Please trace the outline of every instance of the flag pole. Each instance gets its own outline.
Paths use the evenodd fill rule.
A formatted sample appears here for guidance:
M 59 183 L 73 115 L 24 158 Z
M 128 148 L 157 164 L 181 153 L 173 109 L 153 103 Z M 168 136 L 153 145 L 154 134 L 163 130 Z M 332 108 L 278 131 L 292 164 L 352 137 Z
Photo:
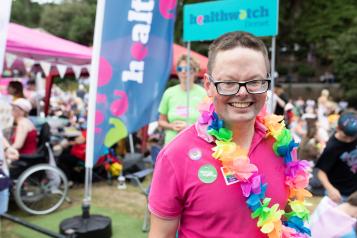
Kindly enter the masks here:
M 86 155 L 85 166 L 86 170 L 85 177 L 85 190 L 83 202 L 83 205 L 90 204 L 91 196 L 92 175 L 92 171 L 94 160 L 94 151 L 95 143 L 94 139 L 95 127 L 95 118 L 96 98 L 98 81 L 99 69 L 100 52 L 101 46 L 103 25 L 104 19 L 104 14 L 105 0 L 97 1 L 97 6 L 95 23 L 94 38 L 94 42 L 92 54 L 92 59 L 90 73 L 90 83 L 89 94 L 88 113 L 87 128 L 86 149 Z
M 76 216 L 63 220 L 60 224 L 60 233 L 73 237 L 93 237 L 110 238 L 112 235 L 111 220 L 109 217 L 98 215 L 90 215 L 90 209 L 92 186 L 92 171 L 94 160 L 94 151 L 95 143 L 94 139 L 95 129 L 95 118 L 96 98 L 98 82 L 101 44 L 104 19 L 105 0 L 96 1 L 97 3 L 94 37 L 94 41 L 90 74 L 90 84 L 89 97 L 88 114 L 87 127 L 86 150 L 85 173 L 85 187 L 84 196 L 82 204 L 82 216 Z

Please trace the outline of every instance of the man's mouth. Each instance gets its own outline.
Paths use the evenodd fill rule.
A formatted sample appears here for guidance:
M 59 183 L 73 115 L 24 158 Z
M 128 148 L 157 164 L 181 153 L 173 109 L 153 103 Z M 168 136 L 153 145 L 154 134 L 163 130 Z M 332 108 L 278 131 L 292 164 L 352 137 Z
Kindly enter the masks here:
M 231 106 L 237 108 L 247 108 L 252 105 L 253 105 L 253 102 L 234 102 L 230 103 L 227 103 Z

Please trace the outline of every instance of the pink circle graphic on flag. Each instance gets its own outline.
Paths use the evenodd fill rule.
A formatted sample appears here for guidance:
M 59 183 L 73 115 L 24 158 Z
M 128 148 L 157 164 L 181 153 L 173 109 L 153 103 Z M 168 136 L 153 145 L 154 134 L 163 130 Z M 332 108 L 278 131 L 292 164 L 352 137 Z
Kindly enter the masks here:
M 110 106 L 110 110 L 113 115 L 118 117 L 122 115 L 127 111 L 128 105 L 128 98 L 127 94 L 124 91 L 116 90 L 114 91 L 114 95 L 120 97 L 119 99 L 113 101 L 111 105 Z
M 141 61 L 147 56 L 148 52 L 148 50 L 143 44 L 139 43 L 133 43 L 131 49 L 131 53 L 132 57 L 136 60 Z
M 98 92 L 96 100 L 98 104 L 99 103 L 103 104 L 107 102 L 107 96 L 104 94 L 99 94 Z
M 204 16 L 202 15 L 200 15 L 196 17 L 196 21 L 198 25 L 203 25 L 204 23 Z
M 175 16 L 174 12 L 176 7 L 177 1 L 178 0 L 160 0 L 159 6 L 160 12 L 163 17 L 167 19 L 171 19 L 175 17 Z
M 104 116 L 102 112 L 98 110 L 97 109 L 95 116 L 95 125 L 100 125 L 104 120 Z
M 105 58 L 101 57 L 100 60 L 99 71 L 99 75 L 98 86 L 100 87 L 105 85 L 109 83 L 112 77 L 112 67 L 111 65 Z

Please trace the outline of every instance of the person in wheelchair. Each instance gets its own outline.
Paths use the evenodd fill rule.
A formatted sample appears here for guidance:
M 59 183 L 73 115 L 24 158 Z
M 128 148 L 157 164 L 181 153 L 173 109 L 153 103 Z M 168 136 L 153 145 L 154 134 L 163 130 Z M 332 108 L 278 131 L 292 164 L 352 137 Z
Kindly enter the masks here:
M 31 103 L 26 99 L 22 98 L 18 98 L 11 103 L 12 107 L 12 114 L 14 118 L 14 126 L 13 133 L 11 133 L 9 140 L 4 139 L 4 143 L 5 151 L 10 148 L 17 150 L 20 156 L 18 160 L 12 160 L 10 166 L 10 176 L 15 179 L 16 179 L 25 168 L 38 162 L 38 157 L 31 157 L 31 155 L 36 154 L 37 150 L 37 132 L 35 127 L 33 123 L 28 119 L 28 114 L 31 109 Z
M 8 208 L 9 194 L 9 184 L 8 177 L 9 173 L 8 168 L 6 161 L 6 159 L 11 158 L 17 159 L 18 157 L 18 152 L 15 150 L 10 148 L 5 152 L 3 147 L 4 141 L 1 129 L 0 131 L 0 215 L 6 213 Z

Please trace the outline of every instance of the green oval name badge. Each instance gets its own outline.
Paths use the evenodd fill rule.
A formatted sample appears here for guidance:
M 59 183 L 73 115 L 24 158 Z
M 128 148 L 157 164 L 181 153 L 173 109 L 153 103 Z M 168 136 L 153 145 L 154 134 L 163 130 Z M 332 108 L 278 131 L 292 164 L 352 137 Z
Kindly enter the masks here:
M 216 171 L 215 167 L 210 164 L 204 164 L 206 165 L 201 166 L 198 172 L 198 176 L 200 180 L 204 183 L 210 183 L 214 182 L 217 178 L 217 169 Z

